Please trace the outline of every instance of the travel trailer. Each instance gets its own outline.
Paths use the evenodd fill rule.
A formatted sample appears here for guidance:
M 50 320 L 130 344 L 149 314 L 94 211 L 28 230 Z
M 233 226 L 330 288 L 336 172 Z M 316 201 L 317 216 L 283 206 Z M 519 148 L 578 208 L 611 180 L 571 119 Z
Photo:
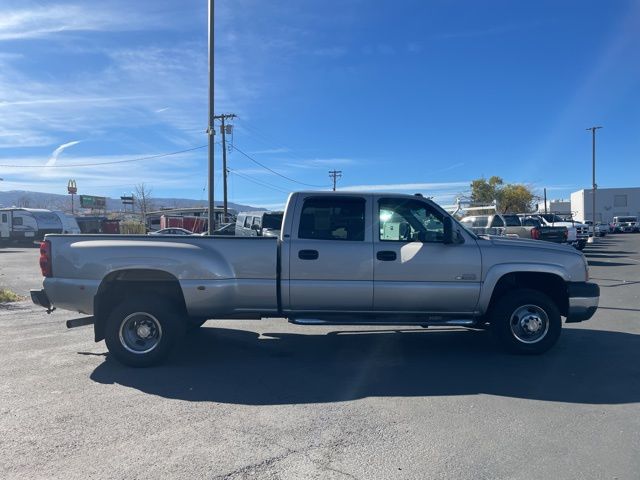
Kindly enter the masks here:
M 63 222 L 57 214 L 49 210 L 43 209 L 19 208 L 4 208 L 0 210 L 0 241 L 3 243 L 32 243 L 37 240 L 42 240 L 45 235 L 51 233 L 63 233 Z

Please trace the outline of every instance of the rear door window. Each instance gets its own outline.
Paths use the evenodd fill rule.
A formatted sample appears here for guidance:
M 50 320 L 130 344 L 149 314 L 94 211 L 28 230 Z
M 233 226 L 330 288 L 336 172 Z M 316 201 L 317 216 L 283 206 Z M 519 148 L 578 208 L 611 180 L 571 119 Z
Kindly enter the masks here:
M 364 241 L 365 233 L 365 199 L 357 197 L 336 197 L 331 198 L 323 197 L 307 198 L 303 205 L 298 232 L 298 238 L 303 239 L 357 241 Z
M 516 226 L 521 226 L 520 218 L 516 215 L 504 215 L 503 218 L 505 222 L 505 225 L 509 227 Z

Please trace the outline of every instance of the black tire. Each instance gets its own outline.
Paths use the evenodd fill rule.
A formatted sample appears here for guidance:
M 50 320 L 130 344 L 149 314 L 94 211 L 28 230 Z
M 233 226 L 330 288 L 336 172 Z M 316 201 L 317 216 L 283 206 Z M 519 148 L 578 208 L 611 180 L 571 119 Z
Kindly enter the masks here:
M 138 298 L 125 300 L 110 313 L 105 326 L 105 341 L 111 355 L 120 362 L 126 365 L 134 367 L 146 367 L 160 364 L 167 358 L 175 344 L 180 340 L 184 333 L 185 325 L 179 308 L 174 304 L 160 297 L 154 296 L 146 296 Z M 141 332 L 147 337 L 140 337 Z
M 521 354 L 541 354 L 550 349 L 557 341 L 560 335 L 562 327 L 561 315 L 555 303 L 544 293 L 531 289 L 518 289 L 507 292 L 495 302 L 489 314 L 492 332 L 502 348 L 512 353 Z

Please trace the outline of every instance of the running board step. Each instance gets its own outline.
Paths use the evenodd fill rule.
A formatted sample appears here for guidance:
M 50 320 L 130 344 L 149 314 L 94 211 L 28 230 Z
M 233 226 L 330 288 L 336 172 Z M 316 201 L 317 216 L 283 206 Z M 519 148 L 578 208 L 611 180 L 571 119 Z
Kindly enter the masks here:
M 361 321 L 349 320 L 328 320 L 308 318 L 294 318 L 289 320 L 290 323 L 300 325 L 346 325 L 355 326 L 359 325 L 364 326 L 447 326 L 473 327 L 476 323 L 476 320 L 470 319 L 454 319 L 434 321 L 424 320 L 426 321 L 405 321 L 365 320 Z

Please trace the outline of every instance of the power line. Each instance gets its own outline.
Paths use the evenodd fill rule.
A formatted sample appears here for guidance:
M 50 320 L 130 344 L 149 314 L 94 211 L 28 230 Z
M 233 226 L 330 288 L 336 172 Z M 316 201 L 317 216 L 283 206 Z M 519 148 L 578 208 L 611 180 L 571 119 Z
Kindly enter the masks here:
M 241 150 L 234 145 L 229 145 L 239 153 L 244 156 L 251 161 L 274 174 L 279 176 L 291 182 L 306 186 L 320 188 L 327 188 L 327 185 L 319 185 L 304 183 L 284 175 L 272 169 L 251 157 L 251 156 Z
M 251 182 L 271 189 L 277 191 L 287 194 L 291 193 L 281 188 L 270 183 L 255 179 L 245 174 L 240 173 L 232 169 L 228 168 L 229 172 Z
M 96 166 L 118 164 L 135 162 L 149 160 L 185 153 L 208 147 L 205 145 L 199 146 L 183 150 L 171 152 L 155 155 L 130 159 L 93 163 L 82 163 L 58 165 L 58 164 L 49 166 L 45 165 L 12 165 L 0 164 L 0 167 L 9 168 L 70 168 L 81 167 Z

